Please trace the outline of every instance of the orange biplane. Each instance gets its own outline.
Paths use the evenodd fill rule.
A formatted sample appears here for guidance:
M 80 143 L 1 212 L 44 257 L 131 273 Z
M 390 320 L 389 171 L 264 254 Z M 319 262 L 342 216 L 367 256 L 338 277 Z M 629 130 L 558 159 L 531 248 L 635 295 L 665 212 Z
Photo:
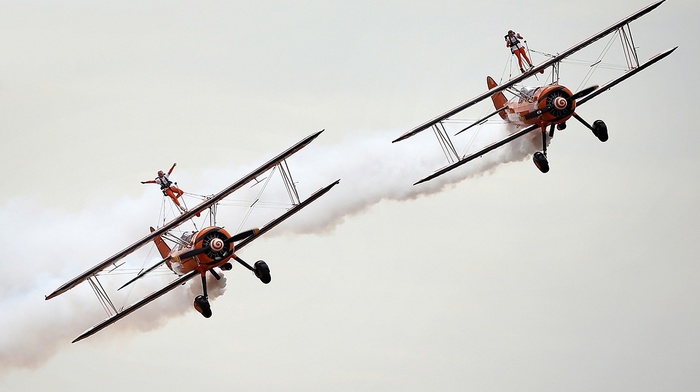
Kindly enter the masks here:
M 296 187 L 289 174 L 286 160 L 311 142 L 323 131 L 319 131 L 305 138 L 236 182 L 213 196 L 208 197 L 201 203 L 157 229 L 151 228 L 151 233 L 62 285 L 53 292 L 46 296 L 46 300 L 56 297 L 83 282 L 88 281 L 108 314 L 108 318 L 79 335 L 73 342 L 79 341 L 96 333 L 193 278 L 197 276 L 201 277 L 202 293 L 194 298 L 194 308 L 205 317 L 210 317 L 212 313 L 208 298 L 206 274 L 211 273 L 217 280 L 221 278 L 215 269 L 231 270 L 233 259 L 252 272 L 265 284 L 271 281 L 270 269 L 262 259 L 252 266 L 237 256 L 235 252 L 282 222 L 326 193 L 340 181 L 338 180 L 322 188 L 303 200 L 299 198 Z M 178 238 L 170 234 L 171 230 L 179 226 L 208 209 L 213 213 L 220 201 L 245 185 L 274 168 L 278 168 L 282 174 L 287 191 L 292 199 L 292 207 L 260 228 L 251 229 L 232 235 L 223 228 L 214 224 L 197 231 L 187 232 Z M 116 263 L 153 240 L 163 260 L 140 272 L 133 278 L 120 287 L 119 290 L 141 278 L 164 264 L 179 277 L 170 283 L 133 304 L 121 309 L 115 307 L 105 289 L 98 279 L 105 270 L 112 267 L 107 273 L 114 271 L 122 265 Z M 174 240 L 175 245 L 171 247 L 163 239 Z
M 608 140 L 608 132 L 606 124 L 601 120 L 597 120 L 591 125 L 576 113 L 576 109 L 584 103 L 671 54 L 677 47 L 658 54 L 644 63 L 639 63 L 635 45 L 631 37 L 630 23 L 655 9 L 666 0 L 661 0 L 642 9 L 557 55 L 500 85 L 495 82 L 491 77 L 487 78 L 488 91 L 409 131 L 392 142 L 397 142 L 408 138 L 428 129 L 432 129 L 448 159 L 448 165 L 428 176 L 418 181 L 414 185 L 433 179 L 493 150 L 536 130 L 541 131 L 543 149 L 534 154 L 533 161 L 543 174 L 549 171 L 549 163 L 547 159 L 547 140 L 554 136 L 555 129 L 564 130 L 569 119 L 573 117 L 593 132 L 602 143 Z M 628 63 L 626 72 L 621 76 L 599 87 L 595 85 L 574 93 L 568 88 L 558 83 L 560 62 L 566 58 L 604 37 L 617 32 L 622 42 L 622 46 Z M 504 120 L 521 128 L 504 139 L 491 144 L 474 153 L 462 156 L 457 151 L 445 128 L 444 122 L 455 115 L 490 97 L 496 110 L 455 134 L 456 135 L 485 122 L 492 117 L 498 115 Z M 552 83 L 537 87 L 514 89 L 515 85 L 543 71 L 552 66 Z M 513 93 L 513 99 L 506 98 L 504 90 Z

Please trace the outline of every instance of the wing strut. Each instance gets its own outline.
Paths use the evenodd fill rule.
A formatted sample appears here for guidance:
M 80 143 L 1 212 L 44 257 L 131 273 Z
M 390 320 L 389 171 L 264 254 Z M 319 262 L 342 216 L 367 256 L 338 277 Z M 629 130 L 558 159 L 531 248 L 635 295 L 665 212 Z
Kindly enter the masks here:
M 433 124 L 432 128 L 440 146 L 449 163 L 453 163 L 459 160 L 460 157 L 442 122 L 438 122 L 440 123 Z
M 88 278 L 87 280 L 94 292 L 103 308 L 108 315 L 112 315 L 118 312 L 111 299 L 102 285 L 99 281 L 96 275 L 95 275 Z

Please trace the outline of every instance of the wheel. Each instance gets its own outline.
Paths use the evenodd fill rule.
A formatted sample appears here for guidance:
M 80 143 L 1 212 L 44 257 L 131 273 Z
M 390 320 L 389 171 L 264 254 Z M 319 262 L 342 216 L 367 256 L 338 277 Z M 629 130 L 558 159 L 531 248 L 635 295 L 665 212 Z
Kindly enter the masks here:
M 536 152 L 533 156 L 533 162 L 542 173 L 547 173 L 549 170 L 549 166 L 548 161 L 544 153 L 540 152 Z
M 268 284 L 271 280 L 270 270 L 267 264 L 264 261 L 260 260 L 254 264 L 254 273 L 264 284 Z
M 608 139 L 608 132 L 606 124 L 601 120 L 597 120 L 593 123 L 594 135 L 602 142 L 606 142 Z
M 194 308 L 201 314 L 206 318 L 210 318 L 212 315 L 211 307 L 207 298 L 202 295 L 198 295 L 194 300 Z

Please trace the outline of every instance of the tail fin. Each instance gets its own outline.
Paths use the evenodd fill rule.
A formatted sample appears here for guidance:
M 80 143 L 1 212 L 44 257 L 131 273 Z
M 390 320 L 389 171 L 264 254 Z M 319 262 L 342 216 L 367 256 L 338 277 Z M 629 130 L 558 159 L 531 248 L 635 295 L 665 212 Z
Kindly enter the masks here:
M 491 98 L 493 102 L 495 109 L 498 110 L 502 109 L 506 104 L 507 100 L 503 92 L 499 92 L 492 95 Z M 487 85 L 490 90 L 498 86 L 494 79 L 487 75 Z M 502 119 L 506 120 L 506 113 L 503 111 L 499 113 Z
M 154 239 L 154 242 L 160 254 L 163 259 L 167 258 L 169 255 L 171 250 L 169 247 L 163 240 L 160 236 L 159 236 Z M 152 227 L 150 227 L 150 231 L 153 232 L 156 230 Z

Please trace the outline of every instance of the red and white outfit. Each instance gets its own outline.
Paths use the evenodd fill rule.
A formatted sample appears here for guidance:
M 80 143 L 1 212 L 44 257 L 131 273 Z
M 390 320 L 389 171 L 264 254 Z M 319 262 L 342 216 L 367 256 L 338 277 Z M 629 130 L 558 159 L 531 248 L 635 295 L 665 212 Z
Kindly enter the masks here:
M 515 33 L 511 29 L 505 37 L 506 46 L 510 48 L 512 53 L 516 55 L 521 71 L 524 72 L 522 58 L 524 58 L 529 66 L 533 67 L 530 60 L 527 55 L 524 47 L 519 39 L 524 39 L 519 33 Z

